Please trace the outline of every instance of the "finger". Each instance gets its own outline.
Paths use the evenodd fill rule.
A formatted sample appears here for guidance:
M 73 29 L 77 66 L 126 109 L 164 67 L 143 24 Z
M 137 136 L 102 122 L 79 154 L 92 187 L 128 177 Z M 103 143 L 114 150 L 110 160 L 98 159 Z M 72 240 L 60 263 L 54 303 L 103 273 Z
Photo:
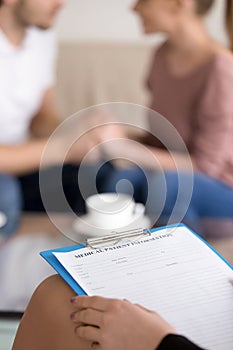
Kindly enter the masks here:
M 82 310 L 72 313 L 71 316 L 72 321 L 79 324 L 84 324 L 91 325 L 99 327 L 101 326 L 103 318 L 103 312 L 92 309 L 82 309 Z
M 81 327 L 76 327 L 75 332 L 79 338 L 80 337 L 82 339 L 93 342 L 99 343 L 100 337 L 100 329 L 92 326 L 79 326 Z
M 77 308 L 80 309 L 84 309 L 91 308 L 100 311 L 106 311 L 111 304 L 113 300 L 113 299 L 101 297 L 99 296 L 91 296 L 93 297 L 87 296 L 76 296 L 78 297 L 74 297 L 71 299 L 71 303 Z
M 99 343 L 95 342 L 93 342 L 91 346 L 92 349 L 97 350 L 101 349 L 101 347 Z
M 73 320 L 74 325 L 74 329 L 78 328 L 76 327 L 84 326 L 84 324 L 80 322 L 78 322 L 74 319 L 71 317 L 72 322 Z

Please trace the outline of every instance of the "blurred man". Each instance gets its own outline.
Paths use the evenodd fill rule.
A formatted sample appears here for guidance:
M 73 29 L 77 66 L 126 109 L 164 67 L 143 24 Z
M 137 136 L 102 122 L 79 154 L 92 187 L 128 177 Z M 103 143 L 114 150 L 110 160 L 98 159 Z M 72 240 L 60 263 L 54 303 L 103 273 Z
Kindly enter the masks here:
M 16 228 L 22 210 L 39 211 L 44 210 L 39 188 L 39 168 L 42 152 L 50 134 L 60 124 L 53 100 L 55 46 L 53 33 L 49 30 L 52 26 L 59 10 L 63 6 L 64 0 L 0 0 L 0 129 L 0 212 L 5 220 L 0 231 L 5 235 L 11 234 Z M 77 193 L 73 191 L 72 183 L 77 181 L 77 168 L 68 165 L 63 168 L 63 187 L 71 207 L 77 206 Z M 57 191 L 53 185 L 54 167 L 47 171 L 52 184 L 48 186 L 51 195 Z M 67 157 L 69 163 L 77 163 L 82 155 L 80 151 Z M 86 152 L 85 143 L 82 152 Z M 55 166 L 52 159 L 50 164 Z M 29 138 L 28 134 L 35 136 Z

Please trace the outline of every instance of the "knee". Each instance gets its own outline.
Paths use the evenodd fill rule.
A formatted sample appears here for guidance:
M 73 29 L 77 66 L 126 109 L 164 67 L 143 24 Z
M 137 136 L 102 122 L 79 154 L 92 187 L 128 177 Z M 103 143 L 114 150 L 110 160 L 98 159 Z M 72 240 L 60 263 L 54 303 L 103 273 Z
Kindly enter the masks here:
M 72 306 L 70 302 L 71 297 L 75 294 L 70 288 L 62 279 L 59 275 L 53 275 L 44 280 L 37 288 L 33 294 L 24 314 L 24 322 L 28 323 L 34 329 L 38 328 L 38 325 L 43 325 L 43 328 L 46 324 L 46 330 L 51 326 L 51 330 L 55 328 L 60 330 L 62 334 L 62 328 L 65 327 L 64 320 L 67 320 L 72 311 Z
M 16 178 L 10 175 L 0 174 L 0 211 L 5 215 L 6 219 L 6 224 L 2 227 L 1 231 L 7 235 L 13 232 L 16 228 L 19 220 L 21 209 L 21 193 L 20 186 Z
M 73 324 L 70 318 L 73 309 L 69 299 L 75 294 L 64 281 L 57 275 L 49 277 L 40 284 L 35 291 L 24 314 L 14 342 L 13 350 L 27 350 L 31 349 L 38 350 L 42 349 L 73 350 L 80 349 L 85 350 L 90 348 L 89 344 L 82 343 L 75 335 Z
M 121 170 L 115 170 L 111 172 L 104 184 L 103 189 L 104 192 L 113 192 L 124 193 L 128 194 L 133 195 L 136 201 L 144 201 L 144 195 L 143 191 L 147 192 L 147 181 L 146 174 L 141 169 L 137 167 L 130 168 Z
M 80 349 L 85 350 L 90 349 L 90 344 L 82 341 L 76 337 L 74 330 L 73 324 L 70 318 L 70 314 L 74 311 L 69 299 L 75 294 L 70 288 L 57 274 L 46 279 L 38 286 L 31 299 L 25 312 L 15 339 L 13 350 L 30 349 L 38 350 L 42 349 L 73 350 Z
M 21 193 L 20 186 L 16 178 L 12 176 L 3 174 L 0 174 L 0 195 L 1 200 L 0 204 L 0 208 L 6 208 L 8 209 L 14 207 L 18 207 L 18 209 L 21 205 Z
M 182 217 L 182 213 L 185 215 L 186 210 L 188 209 L 191 197 L 192 196 L 193 180 L 192 174 L 186 173 L 168 172 L 162 173 L 154 173 L 150 174 L 149 179 L 149 192 L 147 204 L 147 211 L 150 216 L 157 214 L 156 218 L 163 216 L 167 218 L 174 214 L 174 220 L 176 221 L 178 217 Z
M 62 278 L 58 275 L 54 275 L 47 278 L 38 286 L 33 295 L 29 304 L 30 308 L 32 307 L 39 311 L 40 310 L 48 310 L 52 311 L 52 309 L 56 310 L 59 304 L 59 308 L 66 308 L 71 309 L 71 305 L 70 301 L 71 297 L 75 295 L 75 294 L 72 290 Z

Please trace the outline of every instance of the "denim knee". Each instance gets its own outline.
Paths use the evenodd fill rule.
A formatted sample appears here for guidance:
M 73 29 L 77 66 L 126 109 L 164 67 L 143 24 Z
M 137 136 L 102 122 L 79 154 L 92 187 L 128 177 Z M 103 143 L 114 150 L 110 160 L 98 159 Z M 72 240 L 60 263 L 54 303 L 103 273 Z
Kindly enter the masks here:
M 152 172 L 148 175 L 149 183 L 149 194 L 146 206 L 146 211 L 149 216 L 153 218 L 156 223 L 156 220 L 160 220 L 164 221 L 164 224 L 174 223 L 182 221 L 186 214 L 189 207 L 192 195 L 192 188 L 193 180 L 192 176 L 188 173 L 166 172 Z
M 22 204 L 21 193 L 20 186 L 17 179 L 11 175 L 0 174 L 0 211 L 6 218 L 6 222 L 1 228 L 0 226 L 0 231 L 4 236 L 8 236 L 12 234 L 15 230 L 17 228 L 21 212 Z
M 136 202 L 140 202 L 145 203 L 147 196 L 148 189 L 146 172 L 138 167 L 131 167 L 133 168 L 119 169 L 114 169 L 107 177 L 104 184 L 103 188 L 103 192 L 112 192 L 125 193 L 133 196 Z

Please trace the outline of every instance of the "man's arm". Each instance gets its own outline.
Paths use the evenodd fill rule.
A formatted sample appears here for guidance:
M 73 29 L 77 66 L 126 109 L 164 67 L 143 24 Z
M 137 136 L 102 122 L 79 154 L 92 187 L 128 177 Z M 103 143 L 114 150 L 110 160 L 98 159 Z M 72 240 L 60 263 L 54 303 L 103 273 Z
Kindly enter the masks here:
M 59 124 L 59 120 L 54 101 L 54 89 L 52 87 L 46 91 L 39 111 L 32 121 L 30 130 L 35 138 L 20 145 L 0 145 L 0 172 L 16 175 L 22 175 L 39 169 L 42 153 L 50 135 L 56 128 Z M 51 164 L 59 162 L 59 160 L 55 159 L 51 159 Z
M 60 123 L 60 121 L 57 110 L 56 109 L 54 98 L 54 88 L 52 87 L 45 92 L 42 103 L 40 109 L 36 115 L 32 120 L 30 128 L 31 132 L 34 137 L 49 137 L 51 134 L 57 127 Z
M 47 139 L 37 140 L 28 142 L 20 145 L 0 145 L 0 173 L 5 173 L 15 175 L 22 175 L 35 170 L 39 169 L 40 164 L 41 156 L 43 152 Z

